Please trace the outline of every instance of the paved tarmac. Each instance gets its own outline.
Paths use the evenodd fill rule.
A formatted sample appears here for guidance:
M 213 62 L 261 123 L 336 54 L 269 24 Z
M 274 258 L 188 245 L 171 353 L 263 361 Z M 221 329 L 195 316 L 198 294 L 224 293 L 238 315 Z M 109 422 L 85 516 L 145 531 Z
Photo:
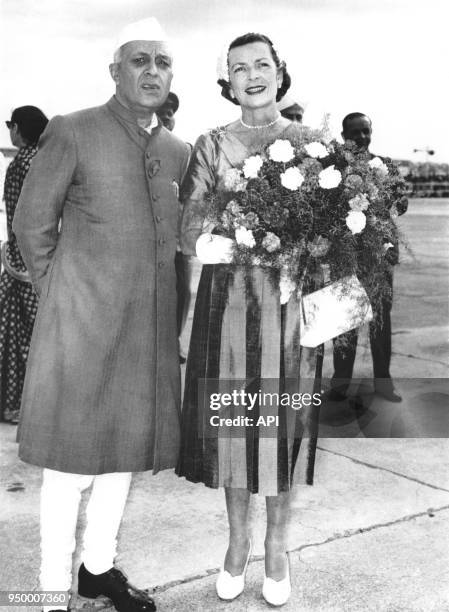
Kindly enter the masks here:
M 449 201 L 412 201 L 409 213 L 399 220 L 414 254 L 405 254 L 395 272 L 392 373 L 404 401 L 400 404 L 389 403 L 370 393 L 371 361 L 366 332 L 361 334 L 355 376 L 364 380 L 358 390 L 364 400 L 361 406 L 349 402 L 327 407 L 318 447 L 314 487 L 299 485 L 294 490 L 289 544 L 293 594 L 284 611 L 325 612 L 449 612 L 449 442 L 447 438 L 448 385 Z M 136 585 L 153 591 L 160 612 L 268 610 L 261 593 L 263 577 L 264 499 L 252 497 L 252 534 L 254 546 L 244 593 L 232 603 L 221 602 L 215 595 L 214 583 L 226 549 L 227 527 L 223 492 L 192 484 L 167 471 L 154 477 L 147 473 L 135 475 L 120 534 L 118 562 Z M 14 426 L 0 424 L 0 590 L 38 589 L 39 543 L 38 505 L 41 470 L 17 461 Z M 108 607 L 107 602 L 99 600 L 94 604 L 74 598 L 73 607 L 86 611 Z M 331 376 L 331 349 L 327 345 L 323 375 Z M 84 523 L 84 511 L 77 526 L 80 542 Z M 80 545 L 75 552 L 74 567 L 79 564 Z

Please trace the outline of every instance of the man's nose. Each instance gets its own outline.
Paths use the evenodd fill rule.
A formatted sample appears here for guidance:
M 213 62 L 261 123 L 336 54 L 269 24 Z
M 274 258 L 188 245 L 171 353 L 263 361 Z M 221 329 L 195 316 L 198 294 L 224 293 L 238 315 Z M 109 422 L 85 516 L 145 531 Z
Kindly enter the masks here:
M 157 66 L 155 60 L 152 58 L 150 58 L 147 63 L 145 69 L 145 74 L 149 74 L 153 75 L 157 74 Z

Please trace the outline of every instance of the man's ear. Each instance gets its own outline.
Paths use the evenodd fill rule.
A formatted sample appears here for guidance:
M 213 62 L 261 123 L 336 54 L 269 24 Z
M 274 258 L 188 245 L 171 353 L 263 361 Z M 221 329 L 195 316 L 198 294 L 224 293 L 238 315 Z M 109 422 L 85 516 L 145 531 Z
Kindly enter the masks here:
M 109 66 L 109 71 L 112 78 L 117 85 L 119 83 L 118 68 L 118 64 L 116 63 L 111 63 Z

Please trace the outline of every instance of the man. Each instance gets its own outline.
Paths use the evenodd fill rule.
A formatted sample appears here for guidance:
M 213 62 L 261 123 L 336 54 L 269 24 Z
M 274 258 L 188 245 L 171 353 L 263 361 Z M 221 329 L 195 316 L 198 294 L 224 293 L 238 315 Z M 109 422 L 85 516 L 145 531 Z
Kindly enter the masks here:
M 193 270 L 193 264 L 192 257 L 188 255 L 184 255 L 178 247 L 175 258 L 177 298 L 177 325 L 179 348 L 179 360 L 182 365 L 186 362 L 186 358 L 182 351 L 181 344 L 181 338 L 187 319 L 191 298 L 191 282 Z M 170 92 L 163 105 L 158 109 L 157 114 L 166 129 L 173 131 L 175 124 L 175 114 L 179 107 L 179 101 L 178 97 L 175 93 Z
M 387 279 L 391 289 L 390 295 L 384 298 L 381 305 L 380 323 L 370 323 L 370 343 L 373 362 L 374 382 L 375 392 L 389 401 L 394 402 L 400 402 L 402 398 L 395 392 L 389 369 L 391 357 L 391 319 L 393 272 L 392 266 L 398 262 L 399 247 L 397 243 L 390 248 L 386 245 L 386 257 L 391 266 Z M 336 401 L 345 399 L 347 389 L 352 378 L 358 338 L 358 330 L 353 330 L 345 334 L 346 342 L 341 348 L 337 348 L 334 343 L 333 359 L 334 363 L 334 372 L 329 399 Z M 371 158 L 375 156 L 368 152 L 371 141 L 372 125 L 370 118 L 362 113 L 356 112 L 347 115 L 342 121 L 342 137 L 345 142 L 349 140 L 354 142 L 358 151 L 369 153 Z M 398 208 L 398 214 L 404 214 L 408 208 L 405 200 Z
M 174 116 L 177 111 L 179 107 L 179 100 L 177 95 L 173 92 L 169 92 L 167 98 L 161 107 L 157 111 L 157 115 L 166 129 L 173 131 L 175 124 L 175 118 Z
M 178 212 L 177 190 L 188 164 L 189 148 L 158 124 L 155 111 L 167 97 L 172 78 L 172 56 L 163 30 L 154 18 L 128 25 L 119 36 L 110 72 L 117 92 L 105 105 L 51 120 L 24 186 L 14 221 L 14 231 L 40 301 L 26 372 L 19 430 L 19 455 L 23 460 L 44 468 L 41 502 L 41 589 L 66 591 L 70 588 L 72 557 L 81 491 L 93 484 L 88 506 L 83 556 L 78 575 L 78 593 L 85 597 L 108 596 L 118 611 L 139 612 L 155 610 L 154 602 L 144 593 L 133 588 L 113 565 L 118 531 L 133 471 L 160 470 L 176 466 L 179 438 L 180 375 L 177 354 L 174 257 L 176 248 Z
M 288 119 L 293 122 L 302 123 L 304 112 L 304 108 L 297 103 L 292 97 L 287 94 L 280 100 L 277 106 L 282 116 Z

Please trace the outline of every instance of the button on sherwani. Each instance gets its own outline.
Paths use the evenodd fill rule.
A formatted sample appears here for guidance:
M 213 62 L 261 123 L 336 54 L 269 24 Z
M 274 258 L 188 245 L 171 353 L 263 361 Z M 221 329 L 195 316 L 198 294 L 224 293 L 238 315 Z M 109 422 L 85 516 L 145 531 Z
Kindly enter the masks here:
M 160 125 L 149 134 L 138 126 L 135 115 L 112 98 L 106 105 L 55 118 L 49 124 L 22 191 L 14 222 L 18 243 L 40 300 L 24 385 L 19 432 L 19 454 L 23 460 L 43 467 L 79 474 L 97 474 L 122 471 L 159 470 L 175 466 L 179 443 L 180 378 L 176 331 L 176 285 L 174 264 L 179 206 L 177 192 L 188 162 L 189 147 Z

